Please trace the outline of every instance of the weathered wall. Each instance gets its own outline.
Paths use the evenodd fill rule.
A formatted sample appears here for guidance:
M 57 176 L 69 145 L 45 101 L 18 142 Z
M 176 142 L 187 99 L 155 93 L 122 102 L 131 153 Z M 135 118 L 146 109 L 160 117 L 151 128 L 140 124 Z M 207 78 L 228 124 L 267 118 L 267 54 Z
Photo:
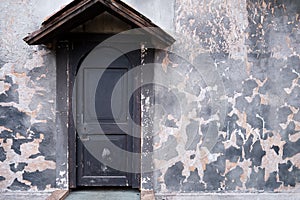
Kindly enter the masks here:
M 234 0 L 230 1 L 212 0 L 205 1 L 191 0 L 161 1 L 155 1 L 156 11 L 147 0 L 144 5 L 132 0 L 128 0 L 134 7 L 139 9 L 164 28 L 173 30 L 175 26 L 177 43 L 170 49 L 173 53 L 160 52 L 156 58 L 164 64 L 155 70 L 155 82 L 160 83 L 156 88 L 156 103 L 154 123 L 149 117 L 144 121 L 151 121 L 147 131 L 155 133 L 153 142 L 155 171 L 153 180 L 146 175 L 142 181 L 144 189 L 154 188 L 156 193 L 214 191 L 294 191 L 298 188 L 300 177 L 299 142 L 300 121 L 299 96 L 300 92 L 299 77 L 300 69 L 299 50 L 299 22 L 300 6 L 298 0 L 274 1 Z M 57 2 L 51 1 L 26 0 L 10 1 L 1 1 L 0 26 L 0 114 L 0 190 L 48 190 L 57 187 L 67 187 L 66 163 L 57 163 L 56 146 L 60 136 L 56 133 L 55 114 L 55 55 L 44 47 L 30 47 L 21 40 L 26 34 L 38 28 L 42 20 L 69 0 Z M 145 89 L 145 93 L 153 97 L 151 90 Z M 143 99 L 143 104 L 148 105 L 150 99 Z M 170 6 L 167 11 L 162 5 L 167 6 L 168 2 Z M 150 147 L 145 143 L 145 150 L 149 151 Z M 143 106 L 149 111 L 149 107 Z
M 150 19 L 157 25 L 169 33 L 173 33 L 174 29 L 174 15 L 175 9 L 174 11 L 175 4 L 175 0 L 163 0 L 165 1 L 159 0 L 146 0 L 142 1 L 138 0 L 123 0 L 123 1 Z
M 54 54 L 45 48 L 40 46 L 28 46 L 22 39 L 26 35 L 39 27 L 44 18 L 62 5 L 68 1 L 53 2 L 53 1 L 26 0 L 12 1 L 1 1 L 0 26 L 0 126 L 0 191 L 13 190 L 48 190 L 52 188 L 63 186 L 66 187 L 66 179 L 56 179 L 56 142 L 57 138 L 56 134 L 55 115 L 56 81 L 55 58 Z M 66 172 L 60 174 L 64 176 Z
M 164 87 L 156 88 L 156 100 L 153 143 L 155 155 L 154 164 L 157 170 L 154 174 L 154 191 L 161 194 L 184 192 L 249 191 L 259 191 L 280 192 L 295 191 L 299 188 L 300 176 L 300 98 L 300 39 L 299 19 L 300 9 L 300 2 L 295 0 L 284 1 L 274 0 L 234 0 L 230 1 L 216 0 L 203 1 L 193 0 L 177 0 L 175 7 L 175 26 L 177 43 L 171 48 L 172 53 L 161 52 L 158 59 L 163 63 L 160 68 L 156 69 L 155 82 L 163 83 Z

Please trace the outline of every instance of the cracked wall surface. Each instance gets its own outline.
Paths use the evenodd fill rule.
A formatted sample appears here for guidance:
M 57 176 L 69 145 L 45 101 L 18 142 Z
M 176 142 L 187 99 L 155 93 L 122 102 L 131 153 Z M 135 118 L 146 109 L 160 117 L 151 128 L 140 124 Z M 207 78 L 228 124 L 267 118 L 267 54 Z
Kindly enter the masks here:
M 163 84 L 164 88 L 156 87 L 153 146 L 154 150 L 154 189 L 155 193 L 215 192 L 228 191 L 255 192 L 259 191 L 276 192 L 298 191 L 300 180 L 300 98 L 300 89 L 299 26 L 300 2 L 293 0 L 286 1 L 272 0 L 235 0 L 229 1 L 211 0 L 207 1 L 187 0 L 177 0 L 175 4 L 175 17 L 176 43 L 169 50 L 157 53 L 156 59 L 161 65 L 155 69 L 155 82 Z

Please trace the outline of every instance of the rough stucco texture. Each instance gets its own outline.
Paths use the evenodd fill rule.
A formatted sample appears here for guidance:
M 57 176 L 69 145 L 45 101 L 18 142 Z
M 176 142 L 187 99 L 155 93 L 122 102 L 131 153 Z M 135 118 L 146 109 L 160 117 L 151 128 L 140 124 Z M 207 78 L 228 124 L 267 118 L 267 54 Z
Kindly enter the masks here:
M 40 47 L 30 47 L 21 39 L 38 27 L 44 18 L 60 5 L 55 5 L 49 1 L 24 1 L 2 1 L 0 5 L 1 9 L 0 18 L 0 104 L 0 191 L 13 190 L 49 190 L 56 187 L 56 174 L 56 165 L 55 146 L 56 142 L 55 119 L 55 99 L 56 95 L 55 78 L 55 57 L 50 51 Z
M 156 100 L 154 130 L 154 165 L 157 170 L 154 174 L 154 188 L 157 193 L 180 192 L 215 191 L 277 191 L 281 192 L 298 190 L 300 182 L 300 30 L 299 24 L 300 2 L 295 0 L 282 1 L 278 0 L 234 0 L 230 1 L 212 0 L 207 1 L 189 0 L 177 0 L 175 8 L 175 23 L 177 43 L 169 50 L 173 52 L 161 52 L 157 59 L 162 63 L 161 69 L 156 69 L 155 77 L 157 82 L 164 84 L 164 88 L 156 88 Z

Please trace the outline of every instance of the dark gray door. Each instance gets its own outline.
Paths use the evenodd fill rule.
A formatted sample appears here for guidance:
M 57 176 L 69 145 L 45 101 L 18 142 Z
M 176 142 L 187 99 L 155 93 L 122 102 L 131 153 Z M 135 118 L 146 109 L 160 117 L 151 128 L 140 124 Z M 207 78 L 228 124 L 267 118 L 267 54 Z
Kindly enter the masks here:
M 131 157 L 132 152 L 138 153 L 139 137 L 132 137 L 138 133 L 134 133 L 133 121 L 139 121 L 140 116 L 138 102 L 139 97 L 138 93 L 130 94 L 137 78 L 127 74 L 129 70 L 139 63 L 139 56 L 137 52 L 132 52 L 124 55 L 118 49 L 102 46 L 94 49 L 89 53 L 80 62 L 77 58 L 79 67 L 77 71 L 74 92 L 73 112 L 76 119 L 77 141 L 76 147 L 77 155 L 76 162 L 77 186 L 122 186 L 139 187 L 138 174 L 139 163 Z M 82 56 L 85 51 L 81 51 Z

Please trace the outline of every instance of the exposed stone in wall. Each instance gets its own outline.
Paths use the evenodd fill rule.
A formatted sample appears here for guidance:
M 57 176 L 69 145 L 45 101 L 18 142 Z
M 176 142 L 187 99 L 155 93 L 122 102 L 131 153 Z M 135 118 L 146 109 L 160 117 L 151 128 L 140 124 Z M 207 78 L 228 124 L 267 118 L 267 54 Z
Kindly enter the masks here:
M 179 153 L 175 156 L 157 156 L 154 162 L 157 171 L 154 187 L 158 193 L 177 192 L 218 191 L 271 191 L 282 192 L 299 188 L 300 178 L 300 136 L 299 105 L 300 85 L 300 72 L 299 25 L 300 3 L 294 0 L 286 1 L 265 0 L 261 1 L 251 0 L 239 0 L 227 1 L 213 0 L 207 1 L 187 0 L 176 0 L 175 24 L 177 35 L 177 42 L 170 51 L 174 53 L 160 53 L 157 58 L 162 64 L 160 69 L 156 69 L 155 78 L 164 82 L 170 94 L 165 91 L 157 91 L 157 102 L 166 101 L 163 111 L 157 109 L 155 125 L 157 130 L 154 145 L 157 154 L 161 153 L 161 147 L 168 144 L 169 148 Z M 169 99 L 172 95 L 177 97 L 178 103 L 170 102 Z M 174 136 L 175 140 L 170 146 L 170 136 Z M 205 139 L 212 135 L 209 140 Z

